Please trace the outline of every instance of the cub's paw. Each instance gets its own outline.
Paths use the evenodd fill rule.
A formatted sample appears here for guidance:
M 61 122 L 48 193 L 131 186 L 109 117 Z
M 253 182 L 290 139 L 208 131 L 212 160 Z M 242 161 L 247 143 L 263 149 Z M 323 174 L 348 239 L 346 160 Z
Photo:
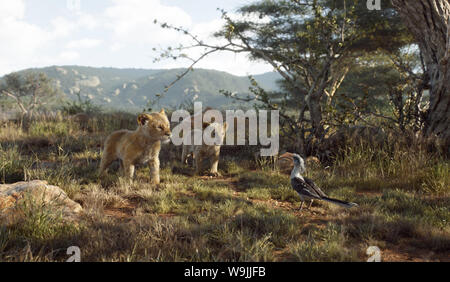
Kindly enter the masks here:
M 212 177 L 221 177 L 222 175 L 218 172 L 207 172 L 206 175 Z

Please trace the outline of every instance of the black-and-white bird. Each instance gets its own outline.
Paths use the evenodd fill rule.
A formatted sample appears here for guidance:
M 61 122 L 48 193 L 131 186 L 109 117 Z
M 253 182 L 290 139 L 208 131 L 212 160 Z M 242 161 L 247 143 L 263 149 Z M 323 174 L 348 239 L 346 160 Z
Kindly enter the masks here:
M 311 200 L 308 209 L 310 208 L 312 204 L 314 199 L 322 200 L 348 208 L 358 206 L 358 204 L 344 201 L 336 199 L 330 198 L 310 179 L 302 176 L 306 171 L 304 160 L 297 154 L 293 154 L 294 167 L 291 173 L 290 179 L 292 188 L 298 193 L 301 199 L 301 203 L 300 210 L 301 212 L 303 205 L 304 201 Z

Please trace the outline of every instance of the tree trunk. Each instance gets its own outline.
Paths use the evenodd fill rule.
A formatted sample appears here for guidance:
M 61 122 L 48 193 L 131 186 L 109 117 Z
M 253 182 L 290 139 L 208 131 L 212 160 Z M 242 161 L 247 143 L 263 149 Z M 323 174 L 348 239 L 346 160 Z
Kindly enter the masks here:
M 310 115 L 310 118 L 314 136 L 320 140 L 324 137 L 324 130 L 322 122 L 322 114 L 321 97 L 320 93 L 315 92 L 313 93 L 307 97 L 306 102 L 307 103 Z
M 450 63 L 450 4 L 449 0 L 392 0 L 393 5 L 399 13 L 406 25 L 414 36 L 422 52 L 429 78 L 430 86 L 430 105 L 426 121 L 426 128 L 424 132 L 426 136 L 436 136 L 442 139 L 448 146 L 450 143 Z

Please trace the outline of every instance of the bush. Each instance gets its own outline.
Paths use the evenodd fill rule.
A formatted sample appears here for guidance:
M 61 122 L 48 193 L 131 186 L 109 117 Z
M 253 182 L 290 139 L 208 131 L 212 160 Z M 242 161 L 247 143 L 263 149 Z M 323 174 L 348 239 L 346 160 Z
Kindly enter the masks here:
M 66 105 L 62 106 L 61 111 L 62 109 L 62 112 L 68 115 L 74 115 L 80 113 L 92 114 L 101 112 L 103 110 L 100 106 L 93 104 L 91 100 L 87 99 L 87 98 L 83 100 L 79 91 L 76 95 L 77 95 L 77 100 L 71 101 L 66 102 Z

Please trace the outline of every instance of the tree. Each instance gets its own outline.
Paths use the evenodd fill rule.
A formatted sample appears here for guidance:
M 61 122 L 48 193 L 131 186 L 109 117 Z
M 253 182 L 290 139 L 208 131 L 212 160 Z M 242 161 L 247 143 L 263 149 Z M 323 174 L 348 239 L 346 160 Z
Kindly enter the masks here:
M 331 105 L 336 93 L 347 74 L 362 53 L 373 52 L 380 48 L 391 50 L 397 49 L 412 41 L 392 8 L 377 12 L 368 11 L 366 1 L 292 0 L 269 1 L 269 0 L 255 2 L 240 8 L 238 12 L 246 18 L 235 20 L 231 19 L 225 11 L 222 15 L 227 24 L 215 35 L 226 42 L 221 45 L 211 45 L 204 42 L 184 29 L 170 26 L 164 23 L 162 27 L 169 27 L 191 36 L 195 44 L 189 47 L 173 48 L 163 55 L 167 57 L 182 57 L 185 49 L 195 47 L 205 48 L 205 52 L 198 59 L 194 59 L 191 67 L 205 56 L 216 51 L 229 51 L 237 53 L 248 53 L 253 59 L 266 61 L 284 78 L 285 94 L 281 93 L 275 100 L 262 89 L 254 85 L 254 99 L 270 109 L 280 110 L 280 115 L 296 138 L 297 149 L 304 153 L 304 147 L 312 138 L 321 139 L 325 136 L 326 128 L 323 117 L 324 106 Z M 181 53 L 177 56 L 172 55 L 175 50 Z M 295 108 L 295 114 L 288 110 Z
M 64 105 L 61 108 L 63 113 L 70 115 L 75 115 L 80 113 L 91 114 L 96 113 L 100 113 L 102 110 L 101 106 L 96 105 L 92 103 L 91 99 L 85 98 L 83 99 L 81 94 L 81 90 L 80 90 L 74 94 L 78 97 L 77 98 L 76 100 L 72 100 L 66 101 Z
M 5 76 L 1 85 L 0 83 L 0 96 L 14 100 L 21 112 L 23 118 L 25 116 L 31 117 L 38 108 L 46 104 L 48 99 L 56 94 L 56 90 L 53 88 L 52 81 L 43 73 L 28 73 L 24 75 L 17 73 L 12 73 Z
M 429 105 L 428 97 L 425 92 L 428 86 L 427 78 L 425 74 L 420 52 L 415 44 L 409 48 L 403 48 L 395 52 L 378 52 L 357 58 L 359 62 L 349 73 L 339 90 L 332 106 L 330 117 L 335 120 L 334 124 L 350 124 L 359 122 L 371 126 L 381 126 L 395 130 L 400 134 L 410 132 L 416 133 L 423 130 L 426 109 Z
M 426 128 L 424 132 L 426 136 L 436 136 L 444 140 L 448 147 L 450 144 L 450 73 L 449 69 L 450 61 L 450 2 L 447 0 L 421 0 L 417 1 L 399 0 L 392 0 L 392 4 L 399 13 L 402 18 L 415 38 L 422 53 L 428 76 L 430 88 L 430 104 L 426 120 Z

